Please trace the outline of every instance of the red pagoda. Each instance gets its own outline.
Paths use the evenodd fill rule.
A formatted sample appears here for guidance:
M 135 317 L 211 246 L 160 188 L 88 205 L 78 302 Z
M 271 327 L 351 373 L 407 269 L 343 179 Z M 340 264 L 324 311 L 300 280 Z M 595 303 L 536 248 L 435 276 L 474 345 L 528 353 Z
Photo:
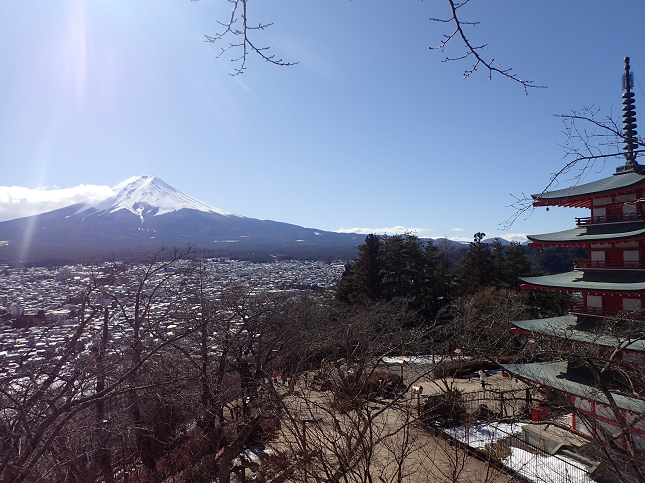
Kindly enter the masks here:
M 534 195 L 534 206 L 582 207 L 590 209 L 590 216 L 576 219 L 576 228 L 560 232 L 528 236 L 531 247 L 586 247 L 589 258 L 576 262 L 574 271 L 561 274 L 522 278 L 525 290 L 552 290 L 572 293 L 577 302 L 570 306 L 568 315 L 552 318 L 512 322 L 514 332 L 529 334 L 562 349 L 544 353 L 552 354 L 549 361 L 504 365 L 505 369 L 521 379 L 556 389 L 570 397 L 574 408 L 571 423 L 574 430 L 618 445 L 631 452 L 645 450 L 645 323 L 643 319 L 645 303 L 645 167 L 635 162 L 638 152 L 634 106 L 633 79 L 629 69 L 629 58 L 625 58 L 625 73 L 623 84 L 623 137 L 626 162 L 611 177 L 566 189 Z

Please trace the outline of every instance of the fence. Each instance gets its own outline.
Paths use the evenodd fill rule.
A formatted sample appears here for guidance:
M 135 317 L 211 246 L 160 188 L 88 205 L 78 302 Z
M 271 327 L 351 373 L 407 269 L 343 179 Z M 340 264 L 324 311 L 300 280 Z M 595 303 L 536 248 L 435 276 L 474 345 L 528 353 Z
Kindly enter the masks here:
M 494 424 L 476 425 L 444 430 L 443 434 L 447 437 L 466 445 L 480 457 L 497 465 L 503 465 L 507 471 L 526 481 L 537 483 L 590 483 L 594 481 L 588 474 L 588 467 L 576 460 L 558 455 L 553 455 L 540 448 L 527 443 L 515 435 L 520 426 Z
M 519 421 L 529 418 L 531 408 L 541 403 L 543 396 L 536 387 L 512 390 L 486 390 L 467 393 L 454 394 L 448 405 L 436 398 L 437 404 L 433 404 L 433 396 L 428 396 L 424 420 L 434 432 L 455 441 L 484 460 L 525 481 L 540 483 L 587 483 L 593 482 L 588 473 L 590 467 L 574 459 L 558 455 L 553 455 L 541 448 L 527 443 L 517 435 L 522 425 Z M 434 410 L 445 408 L 449 412 L 442 416 Z M 438 429 L 446 424 L 450 426 L 459 426 Z
M 530 408 L 538 404 L 542 401 L 543 396 L 537 387 L 528 387 L 524 389 L 506 390 L 486 390 L 464 393 L 460 397 L 460 401 L 463 406 L 466 413 L 473 419 L 479 421 L 504 420 L 518 421 L 518 420 L 529 417 Z

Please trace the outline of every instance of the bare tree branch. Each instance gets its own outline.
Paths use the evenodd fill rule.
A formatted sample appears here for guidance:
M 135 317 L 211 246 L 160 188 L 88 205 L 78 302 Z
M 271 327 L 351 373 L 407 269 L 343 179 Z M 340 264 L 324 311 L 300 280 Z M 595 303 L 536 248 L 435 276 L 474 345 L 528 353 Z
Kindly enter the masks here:
M 241 51 L 240 55 L 230 60 L 238 64 L 231 76 L 236 76 L 243 73 L 246 68 L 246 62 L 249 55 L 253 53 L 258 55 L 267 62 L 280 66 L 291 66 L 297 64 L 297 62 L 288 62 L 274 56 L 268 54 L 269 47 L 258 47 L 251 39 L 251 35 L 256 31 L 263 30 L 274 24 L 271 23 L 260 23 L 255 26 L 251 26 L 248 21 L 247 10 L 247 0 L 228 0 L 232 5 L 231 14 L 227 22 L 216 22 L 224 28 L 219 32 L 212 36 L 205 35 L 206 42 L 214 43 L 232 36 L 233 41 L 229 42 L 227 46 L 221 48 L 217 58 L 219 58 L 229 51 Z M 240 3 L 242 12 L 240 14 Z
M 460 38 L 466 51 L 462 55 L 455 57 L 447 57 L 441 62 L 456 61 L 466 59 L 470 57 L 474 59 L 472 67 L 464 71 L 464 78 L 470 77 L 480 66 L 488 71 L 489 80 L 491 80 L 494 73 L 499 74 L 522 85 L 527 96 L 529 88 L 543 88 L 547 87 L 536 85 L 531 81 L 519 78 L 517 74 L 511 72 L 512 68 L 502 69 L 499 64 L 494 66 L 494 59 L 487 61 L 482 57 L 481 52 L 488 44 L 477 45 L 473 44 L 467 36 L 464 30 L 464 26 L 476 26 L 480 22 L 470 22 L 461 20 L 457 14 L 459 9 L 468 4 L 470 0 L 466 0 L 459 2 L 452 0 L 448 0 L 452 15 L 449 19 L 430 18 L 431 21 L 442 23 L 454 24 L 455 29 L 451 34 L 447 35 L 444 34 L 444 38 L 437 47 L 430 47 L 431 50 L 439 50 L 443 52 L 450 41 L 455 38 Z
M 611 112 L 603 118 L 599 117 L 600 109 L 590 105 L 578 111 L 573 110 L 568 114 L 555 115 L 563 121 L 564 127 L 563 132 L 567 141 L 560 145 L 564 151 L 563 159 L 568 160 L 557 172 L 551 174 L 547 184 L 537 197 L 538 199 L 548 191 L 557 186 L 564 175 L 572 173 L 572 177 L 566 180 L 572 182 L 571 187 L 579 185 L 589 173 L 601 163 L 599 171 L 603 169 L 605 161 L 624 156 L 625 152 L 621 150 L 621 146 L 626 140 L 619 124 L 613 117 Z M 516 200 L 510 205 L 514 210 L 513 214 L 499 225 L 504 229 L 509 229 L 517 219 L 523 216 L 529 217 L 535 208 L 533 197 L 523 194 L 519 196 L 511 195 Z M 645 142 L 641 137 L 633 140 L 640 148 L 632 152 L 636 155 L 645 153 Z

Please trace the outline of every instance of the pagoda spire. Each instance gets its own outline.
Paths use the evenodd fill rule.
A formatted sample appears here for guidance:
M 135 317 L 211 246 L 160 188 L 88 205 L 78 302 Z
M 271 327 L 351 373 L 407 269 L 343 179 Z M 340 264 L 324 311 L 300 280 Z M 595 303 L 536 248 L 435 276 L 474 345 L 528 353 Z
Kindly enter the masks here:
M 623 147 L 625 151 L 624 156 L 626 160 L 625 167 L 637 165 L 635 150 L 639 148 L 636 139 L 636 120 L 634 94 L 631 89 L 634 85 L 633 75 L 630 71 L 630 61 L 629 57 L 625 57 L 624 61 L 625 65 L 625 72 L 622 77 L 622 88 L 625 92 L 622 95 L 623 138 L 625 143 Z

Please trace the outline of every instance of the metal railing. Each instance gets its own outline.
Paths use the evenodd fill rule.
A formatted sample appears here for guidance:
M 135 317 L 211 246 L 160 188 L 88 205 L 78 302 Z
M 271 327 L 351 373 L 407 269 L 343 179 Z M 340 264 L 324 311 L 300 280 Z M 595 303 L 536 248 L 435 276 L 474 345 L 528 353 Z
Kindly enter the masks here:
M 644 219 L 642 213 L 628 213 L 630 214 L 621 213 L 617 214 L 585 217 L 576 217 L 576 225 L 578 226 L 602 224 L 610 224 L 631 223 L 641 221 Z
M 642 269 L 645 267 L 643 263 L 639 261 L 604 261 L 582 260 L 575 260 L 575 269 L 601 269 L 612 270 L 616 269 L 629 270 L 635 270 Z
M 589 473 L 589 468 L 575 460 L 550 453 L 543 448 L 530 444 L 520 437 L 508 424 L 527 420 L 532 408 L 540 403 L 543 396 L 536 386 L 507 391 L 489 390 L 461 393 L 456 404 L 460 406 L 461 421 L 452 420 L 453 424 L 447 426 L 437 425 L 437 421 L 424 419 L 426 429 L 465 449 L 480 459 L 519 480 L 540 483 L 593 483 Z M 508 423 L 501 425 L 500 420 Z
M 586 306 L 581 304 L 574 304 L 569 307 L 569 313 L 572 315 L 580 315 L 584 316 L 620 318 L 626 320 L 642 320 L 644 314 L 642 310 L 635 311 L 615 310 L 610 310 L 603 308 Z
M 497 427 L 495 431 L 497 435 L 496 441 L 488 444 L 482 449 L 485 457 L 497 459 L 504 466 L 526 481 L 540 483 L 556 483 L 593 482 L 585 465 L 569 458 L 564 458 L 556 454 L 551 454 L 543 449 L 528 443 L 517 436 Z

